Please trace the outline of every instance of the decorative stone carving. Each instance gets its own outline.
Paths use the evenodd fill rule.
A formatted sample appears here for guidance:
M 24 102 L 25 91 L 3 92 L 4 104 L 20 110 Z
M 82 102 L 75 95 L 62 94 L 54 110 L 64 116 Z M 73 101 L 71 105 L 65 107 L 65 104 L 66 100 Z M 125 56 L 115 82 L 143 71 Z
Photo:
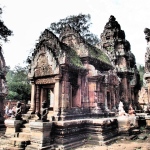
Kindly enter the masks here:
M 22 115 L 22 109 L 21 105 L 22 105 L 20 101 L 18 101 L 16 105 L 16 110 L 15 119 L 18 120 L 22 120 L 22 117 L 21 119 Z
M 6 79 L 6 74 L 8 70 L 8 68 L 5 64 L 5 60 L 3 56 L 1 44 L 0 46 L 0 102 L 1 100 L 0 109 L 0 113 L 3 114 L 4 114 L 4 108 L 3 110 L 4 106 L 4 101 L 3 101 L 7 95 L 8 93 L 8 89 Z M 3 120 L 1 116 L 0 118 Z
M 105 28 L 108 29 L 114 28 L 120 30 L 121 29 L 120 26 L 116 20 L 116 19 L 112 14 L 109 19 L 109 21 L 110 22 L 106 23 Z
M 52 70 L 51 66 L 48 64 L 48 60 L 45 54 L 41 55 L 40 55 L 37 61 L 37 67 L 35 69 L 35 77 L 42 76 L 44 76 L 49 75 L 53 73 Z
M 37 84 L 50 84 L 55 83 L 55 79 L 53 78 L 46 78 L 42 79 L 38 79 L 34 82 Z
M 126 116 L 127 114 L 124 109 L 123 106 L 123 102 L 120 101 L 119 104 L 119 109 L 118 107 L 119 114 L 118 112 L 119 116 Z
M 145 57 L 145 72 L 150 72 L 150 29 L 146 28 L 145 28 L 144 32 L 145 34 L 145 38 L 147 41 L 147 47 Z
M 58 67 L 59 61 L 58 59 L 59 57 L 61 62 L 63 58 L 63 53 L 61 50 L 60 43 L 57 37 L 51 32 L 47 30 L 41 35 L 41 36 L 39 40 L 40 41 L 36 46 L 36 50 L 35 48 L 33 54 L 32 52 L 32 57 L 28 57 L 27 60 L 28 64 L 29 62 L 28 69 L 28 77 L 31 79 L 33 79 L 34 75 L 36 77 L 46 76 L 50 75 L 57 74 L 59 73 L 59 69 Z
M 41 113 L 38 112 L 37 115 L 39 118 L 38 120 L 40 120 L 44 122 L 48 120 L 47 119 L 48 110 L 46 101 L 43 101 L 42 104 Z
M 148 90 L 147 91 L 145 87 L 142 87 L 140 91 L 139 92 L 139 99 L 138 100 L 140 105 L 141 103 L 141 107 L 143 104 L 148 104 L 149 103 Z
M 54 50 L 56 51 L 62 49 L 60 48 L 59 39 L 55 36 L 57 35 L 55 35 L 50 31 L 47 29 L 46 28 L 40 37 L 39 40 L 40 42 L 44 42 L 48 44 L 46 45 L 50 45 L 48 46 L 50 47 Z M 38 48 L 38 45 L 37 46 Z

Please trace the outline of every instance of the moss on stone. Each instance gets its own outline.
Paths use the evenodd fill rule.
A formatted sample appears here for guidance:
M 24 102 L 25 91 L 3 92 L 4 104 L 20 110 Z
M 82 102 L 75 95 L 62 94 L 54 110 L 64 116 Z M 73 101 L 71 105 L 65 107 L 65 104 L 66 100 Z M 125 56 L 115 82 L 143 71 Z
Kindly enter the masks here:
M 74 65 L 72 66 L 83 68 L 83 66 L 79 56 L 77 54 L 75 50 L 67 46 L 66 44 L 62 43 L 61 42 L 61 46 L 62 50 L 64 50 L 66 54 L 68 61 L 69 59 L 70 65 Z
M 90 56 L 99 60 L 110 65 L 111 65 L 111 62 L 108 56 L 103 52 L 99 49 L 89 44 L 88 43 L 89 56 Z

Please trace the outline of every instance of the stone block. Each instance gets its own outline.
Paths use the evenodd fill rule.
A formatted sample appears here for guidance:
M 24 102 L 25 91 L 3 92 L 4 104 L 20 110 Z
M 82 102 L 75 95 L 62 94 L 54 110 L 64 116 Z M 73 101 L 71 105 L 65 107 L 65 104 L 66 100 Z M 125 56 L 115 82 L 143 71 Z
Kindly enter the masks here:
M 20 127 L 21 128 L 23 124 L 23 120 L 15 120 L 7 119 L 9 120 L 5 120 L 5 124 L 7 128 L 6 129 L 5 135 L 8 136 L 14 136 L 15 133 L 20 131 Z
M 36 121 L 38 122 L 30 122 L 31 134 L 31 145 L 33 144 L 37 144 L 37 147 L 42 149 L 42 148 L 46 146 L 50 146 L 50 140 L 51 140 L 50 136 L 52 124 L 51 122 L 42 122 L 38 121 L 40 122 Z

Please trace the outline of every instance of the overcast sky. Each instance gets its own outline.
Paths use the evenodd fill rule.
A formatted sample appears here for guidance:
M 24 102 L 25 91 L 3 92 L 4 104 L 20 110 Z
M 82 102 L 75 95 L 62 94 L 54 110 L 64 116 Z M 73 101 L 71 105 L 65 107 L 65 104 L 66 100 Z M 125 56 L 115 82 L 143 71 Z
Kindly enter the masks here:
M 145 27 L 150 28 L 150 0 L 0 0 L 0 5 L 3 9 L 2 19 L 7 27 L 12 30 L 14 35 L 8 39 L 11 40 L 7 43 L 4 43 L 3 46 L 4 56 L 6 61 L 6 65 L 12 68 L 16 65 L 26 65 L 22 63 L 24 62 L 29 54 L 30 50 L 33 49 L 35 44 L 39 37 L 41 33 L 44 29 L 49 27 L 52 22 L 55 22 L 70 15 L 77 15 L 80 13 L 87 14 L 91 14 L 91 19 L 92 25 L 90 29 L 92 32 L 100 37 L 100 35 L 103 31 L 104 27 L 110 16 L 111 15 L 115 15 L 116 19 L 121 26 L 121 29 L 125 31 L 126 39 L 130 42 L 131 46 L 131 50 L 134 54 L 136 58 L 136 62 L 144 65 L 144 61 L 147 43 L 146 42 L 144 32 L 143 32 Z

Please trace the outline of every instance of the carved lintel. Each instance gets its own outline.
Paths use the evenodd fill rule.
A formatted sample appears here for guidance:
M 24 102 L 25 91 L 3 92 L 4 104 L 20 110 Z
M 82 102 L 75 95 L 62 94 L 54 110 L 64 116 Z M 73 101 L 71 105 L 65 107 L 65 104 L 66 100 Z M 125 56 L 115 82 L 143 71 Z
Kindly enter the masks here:
M 35 77 L 41 76 L 45 76 L 48 75 L 53 74 L 52 68 L 48 65 L 49 66 L 44 66 L 36 68 L 35 71 Z
M 55 79 L 53 78 L 46 78 L 42 79 L 38 79 L 34 82 L 37 84 L 50 84 L 55 83 Z

